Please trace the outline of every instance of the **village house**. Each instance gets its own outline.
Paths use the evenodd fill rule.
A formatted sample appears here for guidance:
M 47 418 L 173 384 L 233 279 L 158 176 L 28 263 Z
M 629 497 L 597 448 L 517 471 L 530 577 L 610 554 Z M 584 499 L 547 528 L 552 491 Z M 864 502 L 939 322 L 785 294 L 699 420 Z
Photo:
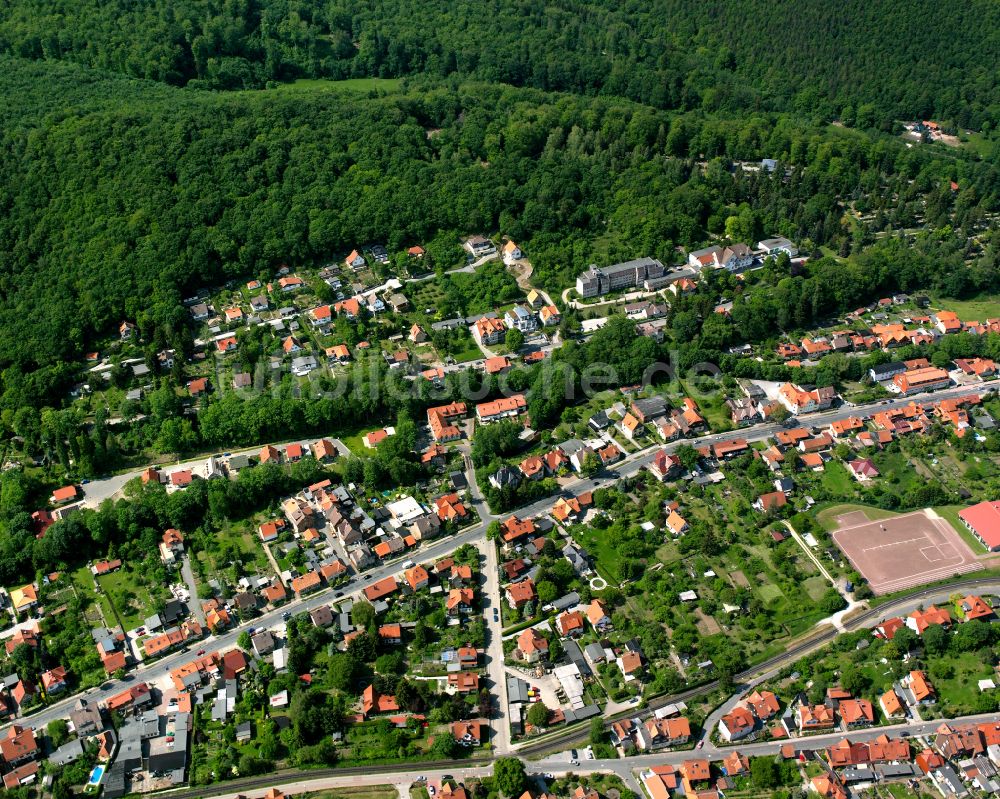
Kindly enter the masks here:
M 806 389 L 791 383 L 785 383 L 779 388 L 778 399 L 787 410 L 794 415 L 816 412 L 830 408 L 836 396 L 835 390 L 831 387 Z
M 481 403 L 476 406 L 476 419 L 481 424 L 487 424 L 504 419 L 514 418 L 527 411 L 527 403 L 524 395 L 518 394 L 510 397 L 503 397 L 490 402 Z
M 527 663 L 534 663 L 547 657 L 550 643 L 533 628 L 528 628 L 520 633 L 517 637 L 517 646 L 515 652 L 515 656 Z
M 537 597 L 533 581 L 529 578 L 507 586 L 505 590 L 506 599 L 511 608 L 518 609 L 522 608 L 529 602 L 535 601 Z
M 471 328 L 471 332 L 473 337 L 480 345 L 487 346 L 499 344 L 503 342 L 506 336 L 507 327 L 501 319 L 495 317 L 485 316 L 476 321 Z

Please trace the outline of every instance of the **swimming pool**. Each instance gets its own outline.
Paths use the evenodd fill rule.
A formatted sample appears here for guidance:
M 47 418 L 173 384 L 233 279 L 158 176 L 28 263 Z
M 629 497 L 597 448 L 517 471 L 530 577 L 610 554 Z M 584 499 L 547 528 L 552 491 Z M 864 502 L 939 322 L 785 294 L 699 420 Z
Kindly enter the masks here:
M 97 786 L 100 782 L 103 776 L 105 769 L 105 765 L 96 765 L 92 771 L 87 785 L 93 786 Z

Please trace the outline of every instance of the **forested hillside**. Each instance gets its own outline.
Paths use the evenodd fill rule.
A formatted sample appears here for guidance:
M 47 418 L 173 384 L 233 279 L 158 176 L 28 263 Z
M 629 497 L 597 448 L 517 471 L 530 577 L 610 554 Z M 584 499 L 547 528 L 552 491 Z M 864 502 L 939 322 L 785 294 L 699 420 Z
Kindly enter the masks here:
M 492 0 L 474 3 L 432 2 L 425 0 L 329 0 L 321 4 L 294 0 L 41 0 L 8 0 L 0 9 L 0 49 L 31 59 L 63 59 L 177 85 L 241 88 L 299 77 L 457 75 L 543 89 L 622 96 L 663 108 L 723 110 L 750 109 L 786 110 L 831 118 L 838 114 L 864 125 L 888 124 L 896 118 L 934 118 L 977 129 L 1000 116 L 996 66 L 1000 58 L 1000 5 L 990 0 L 944 3 L 933 0 L 803 0 L 776 3 L 769 0 L 654 0 L 644 3 L 609 0 Z
M 17 366 L 4 374 L 6 407 L 53 402 L 88 343 L 128 318 L 137 320 L 146 339 L 182 347 L 188 316 L 178 301 L 188 291 L 238 276 L 269 277 L 280 263 L 311 263 L 368 240 L 386 240 L 391 248 L 461 231 L 502 229 L 519 239 L 531 238 L 541 279 L 555 288 L 593 260 L 593 238 L 600 236 L 609 258 L 651 253 L 672 261 L 674 245 L 689 247 L 722 230 L 727 216 L 743 212 L 748 237 L 766 231 L 851 248 L 841 221 L 845 200 L 885 183 L 884 209 L 897 224 L 908 224 L 926 194 L 939 223 L 975 224 L 1000 193 L 997 171 L 970 160 L 939 159 L 926 149 L 908 150 L 898 143 L 767 116 L 673 116 L 621 100 L 597 100 L 480 84 L 372 99 L 346 94 L 283 92 L 196 93 L 154 84 L 108 78 L 68 65 L 5 61 L 0 89 L 7 102 L 0 111 L 0 364 Z M 693 158 L 757 159 L 775 156 L 797 167 L 792 181 L 750 173 L 733 176 L 721 161 L 701 170 Z M 946 189 L 948 179 L 961 179 L 963 192 L 956 198 Z

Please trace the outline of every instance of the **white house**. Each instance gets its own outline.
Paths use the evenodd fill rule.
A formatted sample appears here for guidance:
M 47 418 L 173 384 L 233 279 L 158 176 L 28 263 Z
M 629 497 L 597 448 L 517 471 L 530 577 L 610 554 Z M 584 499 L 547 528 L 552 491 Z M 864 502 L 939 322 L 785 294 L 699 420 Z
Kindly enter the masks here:
M 297 376 L 305 376 L 318 367 L 316 359 L 311 354 L 293 359 L 291 367 L 292 373 Z
M 798 255 L 798 251 L 794 244 L 786 238 L 782 237 L 775 237 L 760 241 L 757 245 L 758 250 L 762 251 L 765 256 L 777 256 L 780 252 L 784 252 L 793 258 Z
M 502 256 L 504 263 L 509 265 L 521 259 L 523 255 L 521 250 L 515 242 L 511 241 L 507 241 L 502 248 Z
M 516 329 L 523 333 L 529 333 L 538 329 L 538 322 L 537 318 L 533 312 L 521 305 L 516 305 L 504 315 L 504 322 L 508 329 Z

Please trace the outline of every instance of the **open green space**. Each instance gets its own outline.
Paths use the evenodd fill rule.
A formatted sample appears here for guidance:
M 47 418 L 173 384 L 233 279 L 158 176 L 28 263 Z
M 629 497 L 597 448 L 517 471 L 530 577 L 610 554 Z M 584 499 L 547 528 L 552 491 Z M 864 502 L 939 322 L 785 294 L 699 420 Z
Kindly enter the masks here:
M 770 584 L 758 585 L 756 591 L 766 605 L 772 603 L 783 596 L 781 589 L 776 585 Z
M 359 786 L 345 787 L 305 793 L 300 795 L 304 799 L 397 799 L 398 793 L 392 785 L 376 785 L 374 786 Z
M 830 494 L 843 496 L 853 493 L 856 483 L 849 473 L 847 469 L 840 461 L 830 460 L 825 464 L 821 479 L 821 484 Z
M 393 93 L 400 91 L 402 84 L 402 79 L 389 78 L 365 77 L 337 80 L 317 78 L 300 78 L 288 83 L 280 84 L 268 91 L 279 91 L 288 93 L 303 92 L 335 92 L 368 93 L 372 92 Z
M 124 567 L 116 571 L 99 577 L 98 582 L 107 598 L 117 612 L 117 616 L 126 629 L 131 629 L 141 625 L 148 617 L 157 611 L 157 607 L 170 596 L 166 586 L 149 580 L 147 576 Z
M 984 321 L 989 318 L 995 318 L 1000 317 L 1000 294 L 983 293 L 973 299 L 957 299 L 934 294 L 929 295 L 932 302 L 932 308 L 946 309 L 955 312 L 961 320 L 966 322 L 973 321 Z

